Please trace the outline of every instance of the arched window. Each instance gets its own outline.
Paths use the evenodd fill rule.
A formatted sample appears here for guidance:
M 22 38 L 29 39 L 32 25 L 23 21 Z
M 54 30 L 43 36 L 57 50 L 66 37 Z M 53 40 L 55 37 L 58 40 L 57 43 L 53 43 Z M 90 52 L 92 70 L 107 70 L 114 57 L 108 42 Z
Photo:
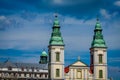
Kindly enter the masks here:
M 99 54 L 99 63 L 103 63 L 103 55 L 101 54 Z
M 60 70 L 58 69 L 56 69 L 56 77 L 60 77 Z
M 56 52 L 56 61 L 60 61 L 60 53 L 58 52 Z
M 99 78 L 103 78 L 103 71 L 101 70 L 99 70 Z

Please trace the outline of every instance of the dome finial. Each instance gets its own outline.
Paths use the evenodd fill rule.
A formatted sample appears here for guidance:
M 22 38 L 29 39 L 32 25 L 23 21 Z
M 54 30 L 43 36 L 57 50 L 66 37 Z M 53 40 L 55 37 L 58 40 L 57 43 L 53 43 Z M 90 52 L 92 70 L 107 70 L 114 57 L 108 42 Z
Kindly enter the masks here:
M 58 16 L 56 13 L 55 15 L 56 19 Z
M 57 18 L 58 17 L 58 13 L 54 13 L 55 18 Z
M 60 26 L 57 14 L 56 12 L 54 15 L 55 16 L 53 26 L 55 27 L 59 27 Z

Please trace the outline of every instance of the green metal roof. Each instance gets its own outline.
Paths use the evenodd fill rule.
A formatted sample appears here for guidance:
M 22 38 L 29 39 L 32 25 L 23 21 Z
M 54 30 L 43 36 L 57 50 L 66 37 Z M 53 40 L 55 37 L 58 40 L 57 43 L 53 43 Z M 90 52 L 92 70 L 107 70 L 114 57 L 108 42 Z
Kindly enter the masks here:
M 95 27 L 93 40 L 91 46 L 92 47 L 107 47 L 103 38 L 101 24 L 99 22 L 98 18 L 95 26 Z
M 97 29 L 101 30 L 102 28 L 101 29 L 101 25 L 97 20 L 95 27 L 95 29 Z
M 46 52 L 44 50 L 41 55 L 42 56 L 48 56 Z
M 63 39 L 61 35 L 60 28 L 60 24 L 57 16 L 55 16 L 55 19 L 53 25 L 53 29 L 49 43 L 49 45 L 64 45 Z
M 53 26 L 57 26 L 55 27 L 60 26 L 59 21 L 56 15 L 53 25 Z

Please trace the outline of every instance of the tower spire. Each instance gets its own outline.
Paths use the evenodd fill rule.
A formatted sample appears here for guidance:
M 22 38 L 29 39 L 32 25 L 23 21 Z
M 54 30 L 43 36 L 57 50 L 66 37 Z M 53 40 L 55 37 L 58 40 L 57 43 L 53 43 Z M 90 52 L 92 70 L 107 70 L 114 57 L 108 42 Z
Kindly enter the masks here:
M 107 47 L 103 38 L 101 25 L 100 24 L 98 17 L 97 16 L 97 21 L 96 22 L 94 31 L 94 35 L 90 50 L 90 60 L 91 58 L 90 62 L 91 60 L 90 65 L 90 71 L 92 72 L 93 76 L 93 80 L 107 80 L 107 75 L 108 77 L 107 72 Z
M 60 24 L 58 18 L 57 14 L 56 16 L 55 14 L 55 19 L 54 19 L 52 31 L 51 38 L 50 39 L 48 48 L 49 56 L 48 69 L 49 67 L 48 72 L 49 76 L 49 80 L 64 80 L 64 44 L 63 39 L 61 35 L 60 28 Z
M 92 47 L 107 47 L 103 38 L 101 25 L 99 21 L 99 20 L 98 16 L 97 19 L 95 20 L 97 20 L 95 25 L 94 34 L 93 40 L 91 46 Z
M 53 24 L 53 28 L 51 38 L 49 42 L 49 45 L 64 45 L 63 39 L 61 35 L 60 29 L 60 25 L 57 14 L 56 13 L 55 18 Z

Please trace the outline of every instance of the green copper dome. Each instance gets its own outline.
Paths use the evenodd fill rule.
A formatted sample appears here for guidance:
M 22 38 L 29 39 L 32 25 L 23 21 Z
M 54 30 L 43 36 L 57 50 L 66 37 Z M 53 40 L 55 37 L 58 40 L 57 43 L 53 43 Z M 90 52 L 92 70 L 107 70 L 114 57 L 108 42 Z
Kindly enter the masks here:
M 41 55 L 42 56 L 48 56 L 46 52 L 44 50 Z
M 98 18 L 95 26 L 95 27 L 93 40 L 91 46 L 92 47 L 107 47 L 103 38 L 101 25 L 100 24 Z
M 46 52 L 44 51 L 43 51 L 40 57 L 40 59 L 39 63 L 42 64 L 47 64 L 47 58 L 48 56 Z
M 100 29 L 101 31 L 101 25 L 97 20 L 95 27 L 95 29 Z
M 63 39 L 61 35 L 60 28 L 60 24 L 57 16 L 55 16 L 55 19 L 53 25 L 53 30 L 51 36 L 51 38 L 49 42 L 49 45 L 64 45 Z

